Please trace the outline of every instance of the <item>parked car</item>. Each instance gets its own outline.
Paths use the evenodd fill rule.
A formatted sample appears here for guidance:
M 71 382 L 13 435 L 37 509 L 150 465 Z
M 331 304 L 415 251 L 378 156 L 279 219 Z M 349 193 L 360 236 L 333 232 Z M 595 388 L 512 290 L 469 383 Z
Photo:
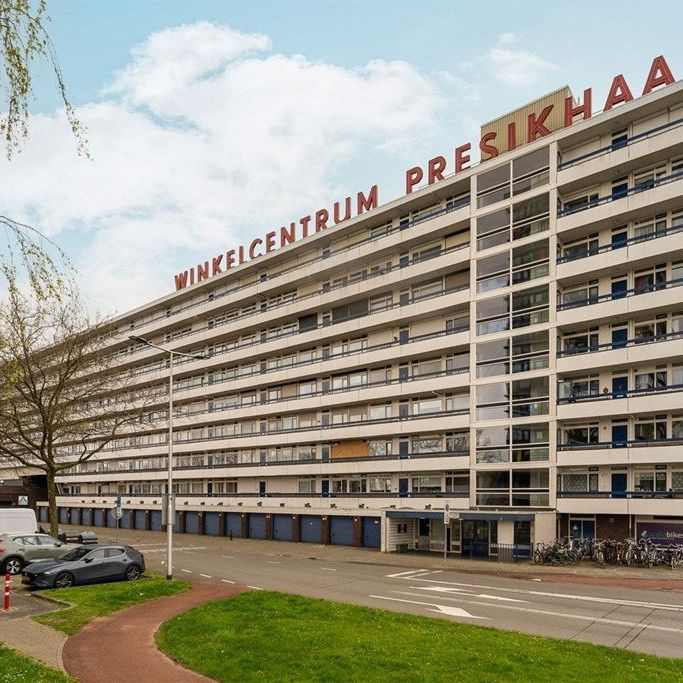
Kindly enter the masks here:
M 80 546 L 73 544 L 68 544 L 45 534 L 27 533 L 19 534 L 1 534 L 0 539 L 0 564 L 3 573 L 14 575 L 19 574 L 25 565 L 34 561 L 57 558 Z
M 132 547 L 121 545 L 99 545 L 97 546 L 82 546 L 74 548 L 60 558 L 33 563 L 24 568 L 22 582 L 38 588 L 66 588 L 77 584 L 94 583 L 115 580 L 137 580 L 145 570 L 144 556 Z

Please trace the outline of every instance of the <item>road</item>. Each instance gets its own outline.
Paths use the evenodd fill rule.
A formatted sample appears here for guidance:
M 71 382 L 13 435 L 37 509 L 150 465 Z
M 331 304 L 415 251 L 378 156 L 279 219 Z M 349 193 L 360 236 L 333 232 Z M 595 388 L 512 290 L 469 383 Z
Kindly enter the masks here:
M 683 592 L 645 590 L 613 586 L 550 582 L 534 579 L 509 578 L 468 572 L 433 569 L 434 559 L 427 557 L 422 569 L 407 561 L 407 567 L 396 566 L 397 557 L 362 549 L 320 547 L 303 544 L 221 539 L 199 536 L 175 536 L 174 574 L 179 578 L 246 585 L 251 588 L 289 592 L 314 597 L 540 635 L 588 642 L 670 657 L 681 657 L 683 637 Z M 165 545 L 161 533 L 121 531 L 119 540 L 133 544 L 144 553 L 149 568 L 165 574 Z

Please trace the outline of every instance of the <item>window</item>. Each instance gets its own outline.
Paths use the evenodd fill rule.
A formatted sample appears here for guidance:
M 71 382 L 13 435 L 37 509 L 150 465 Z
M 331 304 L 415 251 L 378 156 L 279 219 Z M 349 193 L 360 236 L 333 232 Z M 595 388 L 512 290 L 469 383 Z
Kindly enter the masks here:
M 469 435 L 469 431 L 462 432 L 448 433 L 446 435 L 446 451 L 453 453 L 469 453 L 469 446 L 470 440 Z
M 503 200 L 507 199 L 511 196 L 510 179 L 510 165 L 509 163 L 477 176 L 477 207 L 481 208 Z
M 390 456 L 392 452 L 392 441 L 369 441 L 369 454 L 374 457 L 383 457 Z
M 509 427 L 485 427 L 476 430 L 477 447 L 476 458 L 477 463 L 493 463 L 508 462 L 510 458 L 510 454 L 509 450 L 510 442 Z
M 598 377 L 588 376 L 590 377 L 579 377 L 562 380 L 558 383 L 558 398 L 570 402 L 581 398 L 596 397 L 600 395 L 599 388 L 599 381 Z
M 585 332 L 568 334 L 562 339 L 564 352 L 568 354 L 578 353 L 582 353 L 590 351 L 597 350 L 598 346 L 598 335 L 597 328 L 593 328 Z
M 634 433 L 636 441 L 648 441 L 666 439 L 667 435 L 667 427 L 666 416 L 659 415 L 652 418 L 638 420 L 635 425 L 635 429 Z
M 522 157 L 513 160 L 513 195 L 517 195 L 544 185 L 548 183 L 549 177 L 549 148 L 545 147 Z
M 565 473 L 558 475 L 558 490 L 566 492 L 585 492 L 598 490 L 598 472 L 590 473 Z
M 639 472 L 634 472 L 634 490 L 636 491 L 645 492 L 666 491 L 666 471 L 662 470 L 657 471 Z
M 412 404 L 412 415 L 422 415 L 442 412 L 442 398 L 421 398 L 423 399 L 414 400 Z
M 389 404 L 371 405 L 369 409 L 369 419 L 374 420 L 388 419 L 392 417 L 392 408 L 391 403 L 387 403 Z
M 441 493 L 441 475 L 424 475 L 422 476 L 412 477 L 412 492 L 417 493 Z
M 412 437 L 412 454 L 434 453 L 438 453 L 442 452 L 442 441 L 440 436 L 433 436 L 429 437 Z
M 563 431 L 562 445 L 573 446 L 582 446 L 598 443 L 598 426 L 597 425 L 588 425 L 565 427 Z
M 298 492 L 306 494 L 315 494 L 316 490 L 316 481 L 315 477 L 300 477 L 298 483 Z

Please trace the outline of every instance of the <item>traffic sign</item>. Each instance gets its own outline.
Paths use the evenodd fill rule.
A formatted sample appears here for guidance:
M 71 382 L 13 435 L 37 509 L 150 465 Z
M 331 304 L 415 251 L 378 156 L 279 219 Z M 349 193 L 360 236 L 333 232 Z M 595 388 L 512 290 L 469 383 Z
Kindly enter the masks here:
M 29 502 L 28 496 L 23 495 L 19 495 L 21 496 L 18 496 L 18 505 L 22 506 L 26 506 L 30 503 Z
M 121 519 L 123 515 L 122 510 L 120 507 L 115 507 L 113 511 L 114 518 L 118 520 L 120 520 Z
M 448 525 L 450 522 L 450 506 L 448 502 L 447 501 L 444 505 L 444 512 L 443 510 L 444 515 L 443 517 L 444 525 Z

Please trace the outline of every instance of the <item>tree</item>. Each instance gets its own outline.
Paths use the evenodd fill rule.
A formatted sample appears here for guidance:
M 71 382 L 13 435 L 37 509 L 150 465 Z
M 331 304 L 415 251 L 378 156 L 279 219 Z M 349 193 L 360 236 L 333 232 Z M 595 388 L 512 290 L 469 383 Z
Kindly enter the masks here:
M 29 103 L 33 90 L 32 68 L 35 61 L 45 61 L 54 74 L 57 90 L 64 107 L 65 114 L 74 136 L 79 154 L 88 156 L 88 148 L 85 128 L 76 115 L 74 107 L 69 100 L 62 72 L 53 43 L 47 29 L 49 19 L 46 0 L 0 0 L 0 55 L 3 65 L 1 81 L 7 102 L 4 114 L 0 116 L 0 131 L 4 137 L 8 160 L 17 151 L 29 132 Z
M 151 391 L 143 388 L 132 395 L 121 382 L 116 356 L 111 350 L 111 337 L 115 331 L 110 322 L 90 319 L 72 290 L 68 296 L 37 297 L 30 289 L 22 291 L 11 276 L 7 303 L 0 310 L 0 463 L 5 466 L 41 471 L 46 475 L 51 535 L 57 534 L 56 477 L 62 471 L 86 462 L 126 432 L 127 427 L 147 420 L 146 407 L 153 395 Z

